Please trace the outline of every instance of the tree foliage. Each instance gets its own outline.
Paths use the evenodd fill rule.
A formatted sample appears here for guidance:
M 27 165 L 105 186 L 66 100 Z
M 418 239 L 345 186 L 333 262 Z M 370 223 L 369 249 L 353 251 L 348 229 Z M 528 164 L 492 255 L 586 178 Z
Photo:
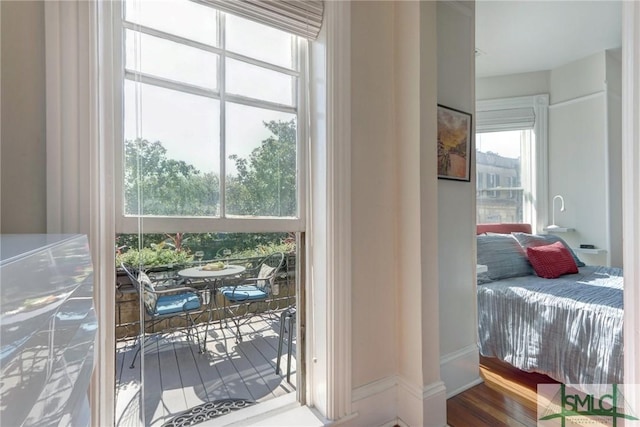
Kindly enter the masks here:
M 125 140 L 125 173 L 124 177 L 125 213 L 133 215 L 186 216 L 219 216 L 220 177 L 213 173 L 203 173 L 187 162 L 168 158 L 166 149 L 160 141 L 151 142 L 145 139 Z M 295 216 L 297 209 L 296 166 L 296 120 L 263 122 L 272 135 L 260 143 L 247 158 L 229 156 L 235 163 L 237 174 L 226 176 L 226 211 L 228 215 L 253 216 Z M 287 239 L 287 233 L 209 233 L 191 234 L 174 233 L 147 235 L 118 235 L 115 246 L 121 252 L 139 247 L 139 237 L 143 237 L 143 246 L 148 247 L 164 242 L 175 250 L 193 253 L 197 250 L 205 250 L 205 258 L 220 257 L 224 249 L 235 253 L 280 244 Z
M 182 216 L 203 215 L 217 215 L 219 195 L 219 177 L 212 173 L 202 173 L 193 166 L 183 161 L 167 158 L 165 149 L 160 141 L 150 142 L 145 139 L 125 140 L 125 212 L 129 214 L 156 215 L 178 215 Z
M 230 159 L 234 160 L 238 176 L 227 176 L 227 189 L 226 208 L 228 213 L 232 215 L 265 216 L 287 217 L 295 215 L 297 210 L 296 163 L 296 128 L 295 119 L 290 121 L 272 121 L 263 123 L 271 132 L 272 136 L 262 141 L 261 145 L 254 149 L 247 160 L 236 155 L 231 155 Z

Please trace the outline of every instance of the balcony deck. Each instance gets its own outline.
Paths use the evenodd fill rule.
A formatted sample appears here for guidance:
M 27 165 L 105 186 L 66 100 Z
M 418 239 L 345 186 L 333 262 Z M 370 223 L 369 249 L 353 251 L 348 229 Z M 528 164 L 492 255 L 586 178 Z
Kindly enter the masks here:
M 283 355 L 280 362 L 281 374 L 275 375 L 279 330 L 279 321 L 255 316 L 251 322 L 242 326 L 243 341 L 237 344 L 231 329 L 220 329 L 218 322 L 209 327 L 206 353 L 200 355 L 197 345 L 187 340 L 180 334 L 147 342 L 144 363 L 144 405 L 146 424 L 152 426 L 171 425 L 171 420 L 179 414 L 204 403 L 227 399 L 238 398 L 261 402 L 296 391 L 296 339 L 293 340 L 290 384 L 286 379 L 286 338 L 283 342 Z M 118 343 L 116 351 L 116 425 L 120 427 L 142 425 L 141 406 L 142 397 L 140 375 L 140 356 L 136 358 L 135 369 L 129 369 L 135 350 L 133 339 Z

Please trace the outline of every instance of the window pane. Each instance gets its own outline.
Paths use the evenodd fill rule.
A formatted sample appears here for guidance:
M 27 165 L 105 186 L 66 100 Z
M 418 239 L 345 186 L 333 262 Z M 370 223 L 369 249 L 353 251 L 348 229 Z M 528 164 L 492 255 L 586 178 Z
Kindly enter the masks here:
M 226 48 L 231 51 L 280 66 L 292 69 L 294 68 L 292 49 L 295 36 L 280 30 L 232 15 L 227 14 L 226 17 Z
M 217 58 L 216 54 L 152 36 L 127 30 L 125 35 L 126 41 L 126 68 L 132 71 L 136 71 L 172 80 L 191 84 L 214 90 L 217 88 Z
M 196 216 L 219 215 L 219 101 L 144 84 L 125 81 L 125 171 L 125 214 Z M 136 85 L 140 91 L 140 119 L 136 121 Z
M 226 209 L 228 215 L 295 217 L 297 213 L 296 145 L 296 122 L 295 115 L 236 104 L 228 103 L 226 113 L 226 140 L 227 144 L 226 177 Z
M 194 3 L 190 1 L 158 0 L 126 0 L 125 19 L 128 21 L 213 46 L 217 46 L 217 36 L 216 11 L 212 8 Z
M 477 223 L 513 222 L 518 223 L 523 221 L 523 204 L 525 191 L 522 186 L 522 167 L 521 163 L 523 146 L 529 131 L 510 131 L 506 132 L 482 133 L 476 135 L 476 164 L 478 180 L 477 185 Z
M 226 64 L 227 92 L 230 93 L 291 106 L 294 106 L 294 97 L 293 86 L 295 83 L 295 78 L 291 76 L 235 60 L 231 59 L 227 59 Z

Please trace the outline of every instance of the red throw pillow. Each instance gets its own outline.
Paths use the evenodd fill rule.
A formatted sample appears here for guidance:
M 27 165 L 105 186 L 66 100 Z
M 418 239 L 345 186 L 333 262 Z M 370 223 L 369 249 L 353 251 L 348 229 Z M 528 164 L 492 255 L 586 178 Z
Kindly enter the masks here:
M 553 243 L 554 244 L 526 248 L 528 258 L 536 273 L 539 277 L 548 278 L 556 278 L 562 275 L 567 274 L 578 273 L 578 268 L 570 252 L 560 241 Z

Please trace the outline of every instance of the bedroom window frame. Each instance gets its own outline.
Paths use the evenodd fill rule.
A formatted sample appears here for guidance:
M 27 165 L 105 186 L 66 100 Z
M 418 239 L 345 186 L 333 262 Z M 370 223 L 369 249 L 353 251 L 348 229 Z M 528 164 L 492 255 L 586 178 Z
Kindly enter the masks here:
M 476 134 L 501 131 L 513 131 L 527 129 L 532 129 L 531 144 L 527 155 L 523 155 L 522 163 L 530 177 L 530 197 L 525 197 L 523 209 L 523 222 L 531 224 L 533 233 L 541 232 L 543 224 L 548 223 L 548 116 L 549 94 L 539 94 L 537 95 L 487 100 L 478 100 L 476 104 Z

